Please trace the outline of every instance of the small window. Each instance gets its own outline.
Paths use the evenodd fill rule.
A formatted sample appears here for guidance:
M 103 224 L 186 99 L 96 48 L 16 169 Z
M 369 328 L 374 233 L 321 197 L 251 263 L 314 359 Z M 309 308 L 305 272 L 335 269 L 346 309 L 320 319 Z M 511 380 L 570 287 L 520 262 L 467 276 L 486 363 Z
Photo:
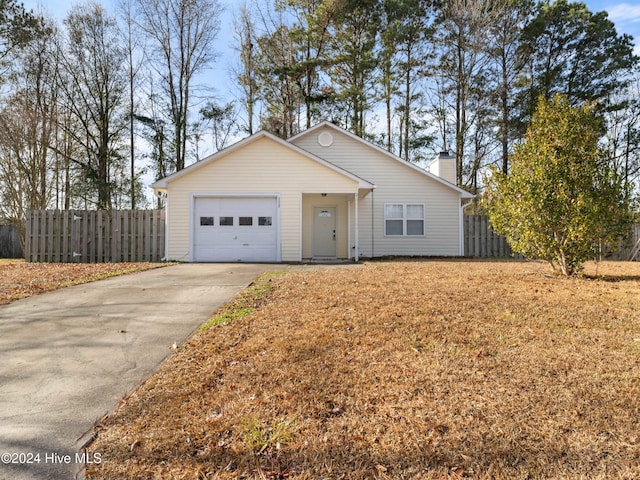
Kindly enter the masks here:
M 403 220 L 387 220 L 385 224 L 386 226 L 386 235 L 394 235 L 403 236 Z
M 200 225 L 203 226 L 213 226 L 214 224 L 214 217 L 200 217 Z
M 234 224 L 234 217 L 230 216 L 223 216 L 225 217 L 220 217 L 220 220 L 219 225 L 222 226 L 233 226 Z
M 424 236 L 425 232 L 424 217 L 424 204 L 385 204 L 384 208 L 385 228 L 385 235 L 390 236 Z
M 385 220 L 385 235 L 394 236 L 402 236 L 404 232 L 403 219 L 404 205 L 400 204 L 385 204 L 384 208 Z
M 258 223 L 259 226 L 272 226 L 272 217 L 268 216 L 269 217 L 265 216 L 264 217 L 260 217 L 258 218 L 259 222 Z
M 385 204 L 385 218 L 390 219 L 403 219 L 403 204 Z
M 239 225 L 242 226 L 252 226 L 253 224 L 253 217 L 239 217 Z
M 407 204 L 406 207 L 406 235 L 413 236 L 411 235 L 420 236 L 424 235 L 424 205 L 420 204 Z
M 424 220 L 407 220 L 407 235 L 410 236 L 415 235 L 419 236 L 424 235 Z

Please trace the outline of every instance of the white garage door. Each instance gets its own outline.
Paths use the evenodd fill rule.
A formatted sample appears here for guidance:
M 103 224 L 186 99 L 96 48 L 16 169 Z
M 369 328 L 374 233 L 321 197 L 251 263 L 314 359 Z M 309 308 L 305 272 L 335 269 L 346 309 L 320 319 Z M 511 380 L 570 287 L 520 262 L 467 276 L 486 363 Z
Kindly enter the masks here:
M 274 262 L 278 260 L 277 249 L 278 244 L 277 201 L 276 197 L 197 197 L 195 201 L 194 238 L 194 261 L 205 262 Z

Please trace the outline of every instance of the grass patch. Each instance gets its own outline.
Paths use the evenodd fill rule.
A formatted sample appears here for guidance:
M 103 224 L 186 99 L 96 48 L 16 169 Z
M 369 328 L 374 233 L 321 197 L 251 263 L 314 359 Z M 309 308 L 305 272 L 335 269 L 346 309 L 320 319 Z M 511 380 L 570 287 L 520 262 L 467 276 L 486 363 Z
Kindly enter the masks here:
M 238 294 L 233 300 L 222 307 L 213 317 L 200 327 L 199 331 L 206 331 L 211 328 L 218 325 L 226 325 L 234 320 L 239 319 L 254 313 L 256 309 L 264 300 L 267 295 L 273 288 L 272 279 L 283 274 L 280 272 L 267 272 L 254 281 L 250 286 Z
M 245 292 L 246 303 L 238 302 L 236 311 L 253 309 L 220 328 L 210 328 L 195 335 L 104 424 L 89 451 L 101 453 L 103 462 L 88 472 L 89 479 L 203 478 L 223 480 L 241 479 L 388 479 L 637 479 L 640 475 L 640 349 L 640 310 L 630 307 L 640 305 L 640 263 L 599 264 L 599 278 L 561 278 L 547 275 L 547 264 L 522 262 L 425 261 L 417 262 L 368 263 L 359 268 L 297 272 L 261 280 Z
M 238 309 L 233 309 L 227 312 L 217 314 L 212 317 L 207 323 L 203 324 L 200 328 L 201 331 L 205 331 L 214 326 L 219 325 L 225 325 L 235 319 L 241 318 L 245 316 L 249 315 L 256 310 L 253 308 L 240 308 Z
M 260 421 L 255 417 L 251 417 L 243 422 L 243 433 L 247 447 L 252 451 L 259 455 L 264 453 L 268 448 L 277 451 L 279 450 L 294 438 L 295 428 L 295 423 L 293 420 L 284 418 L 275 421 L 270 424 L 266 424 Z

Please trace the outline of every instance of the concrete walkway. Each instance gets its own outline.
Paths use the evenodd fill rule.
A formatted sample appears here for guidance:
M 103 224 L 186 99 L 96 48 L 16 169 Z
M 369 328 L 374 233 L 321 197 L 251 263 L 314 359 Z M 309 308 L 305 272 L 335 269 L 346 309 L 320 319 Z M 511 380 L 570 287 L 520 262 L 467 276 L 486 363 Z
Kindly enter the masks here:
M 80 478 L 84 459 L 75 455 L 90 438 L 93 424 L 116 407 L 119 401 L 155 371 L 161 362 L 171 354 L 173 342 L 180 344 L 219 307 L 271 266 L 240 264 L 182 264 L 72 287 L 18 301 L 0 308 L 0 480 L 67 479 Z M 88 461 L 99 462 L 101 458 L 92 458 Z

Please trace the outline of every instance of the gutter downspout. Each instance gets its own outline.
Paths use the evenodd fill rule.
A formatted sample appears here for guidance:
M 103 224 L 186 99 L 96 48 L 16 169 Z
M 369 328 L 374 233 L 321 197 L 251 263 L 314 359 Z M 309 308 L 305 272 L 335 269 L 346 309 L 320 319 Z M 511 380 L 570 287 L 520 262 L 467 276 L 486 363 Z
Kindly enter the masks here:
M 459 255 L 463 258 L 465 253 L 464 250 L 465 243 L 464 232 L 464 209 L 473 203 L 473 199 L 470 199 L 467 203 L 461 204 L 460 208 L 459 221 L 459 236 L 460 240 L 459 249 Z
M 168 225 L 169 220 L 168 207 L 168 192 L 162 192 L 158 191 L 156 194 L 160 199 L 164 199 L 164 211 L 165 215 L 164 236 L 164 244 L 165 252 L 164 256 L 159 261 L 164 262 L 168 261 L 169 245 L 169 229 Z

